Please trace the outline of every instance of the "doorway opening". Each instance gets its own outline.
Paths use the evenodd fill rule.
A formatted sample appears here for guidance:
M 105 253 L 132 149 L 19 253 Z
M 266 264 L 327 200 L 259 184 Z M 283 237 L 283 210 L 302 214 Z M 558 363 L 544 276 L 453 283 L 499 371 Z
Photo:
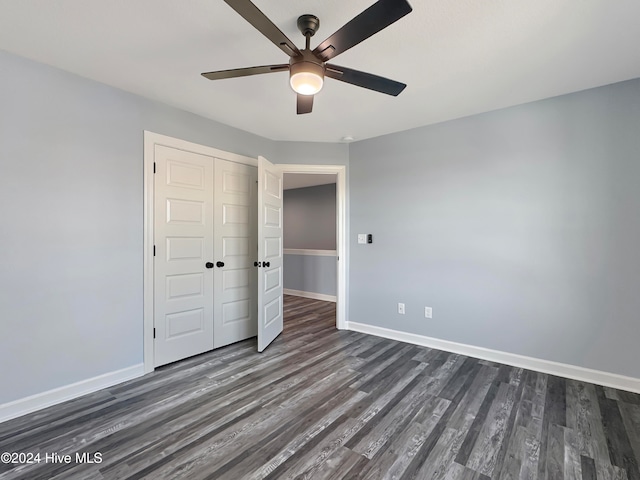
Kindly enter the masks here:
M 299 297 L 322 301 L 335 302 L 335 324 L 338 329 L 346 329 L 346 213 L 346 166 L 294 165 L 281 164 L 284 181 L 283 249 L 284 257 L 284 294 L 290 298 Z

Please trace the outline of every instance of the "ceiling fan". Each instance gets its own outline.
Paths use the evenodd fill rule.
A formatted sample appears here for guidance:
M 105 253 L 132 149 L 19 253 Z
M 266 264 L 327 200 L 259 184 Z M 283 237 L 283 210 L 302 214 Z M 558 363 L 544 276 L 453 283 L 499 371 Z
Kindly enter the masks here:
M 289 71 L 291 88 L 297 93 L 297 114 L 303 114 L 312 112 L 314 94 L 318 93 L 322 88 L 325 76 L 361 87 L 395 96 L 402 92 L 406 84 L 371 74 L 328 63 L 328 61 L 392 24 L 413 10 L 406 0 L 379 0 L 350 21 L 314 49 L 310 50 L 310 39 L 319 28 L 319 20 L 316 16 L 307 14 L 299 17 L 297 23 L 298 28 L 306 38 L 305 48 L 301 50 L 249 0 L 223 0 L 233 9 L 291 58 L 287 64 L 260 66 L 202 73 L 203 77 L 214 80 L 285 71 Z

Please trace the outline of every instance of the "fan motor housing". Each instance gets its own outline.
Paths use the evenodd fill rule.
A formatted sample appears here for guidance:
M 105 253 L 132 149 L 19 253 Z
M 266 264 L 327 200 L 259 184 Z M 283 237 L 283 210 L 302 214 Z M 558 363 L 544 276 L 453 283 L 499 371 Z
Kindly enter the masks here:
M 313 54 L 311 50 L 302 50 L 300 56 L 292 57 L 290 60 L 290 74 L 293 75 L 300 72 L 307 72 L 314 73 L 324 78 L 325 70 L 324 63 L 321 61 Z

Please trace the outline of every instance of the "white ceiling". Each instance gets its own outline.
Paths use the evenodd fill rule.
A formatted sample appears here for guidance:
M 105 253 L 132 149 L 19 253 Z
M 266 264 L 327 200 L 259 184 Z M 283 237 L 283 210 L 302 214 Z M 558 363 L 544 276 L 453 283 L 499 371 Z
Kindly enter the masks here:
M 336 174 L 308 174 L 288 173 L 284 173 L 283 185 L 283 189 L 286 190 L 300 188 L 323 185 L 336 183 Z
M 288 62 L 287 57 L 221 0 L 0 0 L 0 48 L 275 140 L 336 142 L 349 135 L 358 140 L 620 81 L 640 77 L 640 0 L 409 0 L 415 10 L 396 23 L 331 61 L 407 83 L 407 89 L 396 98 L 328 79 L 323 90 L 316 97 L 312 115 L 295 115 L 295 96 L 289 86 L 286 72 L 212 82 L 201 77 L 200 72 Z M 295 24 L 299 14 L 310 13 L 320 16 L 321 28 L 312 42 L 313 47 L 371 4 L 373 0 L 255 0 L 255 4 L 300 47 L 305 43 Z

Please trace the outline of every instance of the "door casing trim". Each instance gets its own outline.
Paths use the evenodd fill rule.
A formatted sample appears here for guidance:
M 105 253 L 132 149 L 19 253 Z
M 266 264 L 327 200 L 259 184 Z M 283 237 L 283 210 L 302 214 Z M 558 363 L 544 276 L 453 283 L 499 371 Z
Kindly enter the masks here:
M 348 283 L 347 285 L 348 271 L 348 228 L 346 220 L 347 216 L 346 166 L 342 165 L 317 165 L 295 164 L 277 164 L 284 173 L 317 174 L 336 174 L 336 233 L 337 277 L 336 306 L 336 327 L 341 330 L 347 329 L 347 314 L 348 310 L 347 299 Z

